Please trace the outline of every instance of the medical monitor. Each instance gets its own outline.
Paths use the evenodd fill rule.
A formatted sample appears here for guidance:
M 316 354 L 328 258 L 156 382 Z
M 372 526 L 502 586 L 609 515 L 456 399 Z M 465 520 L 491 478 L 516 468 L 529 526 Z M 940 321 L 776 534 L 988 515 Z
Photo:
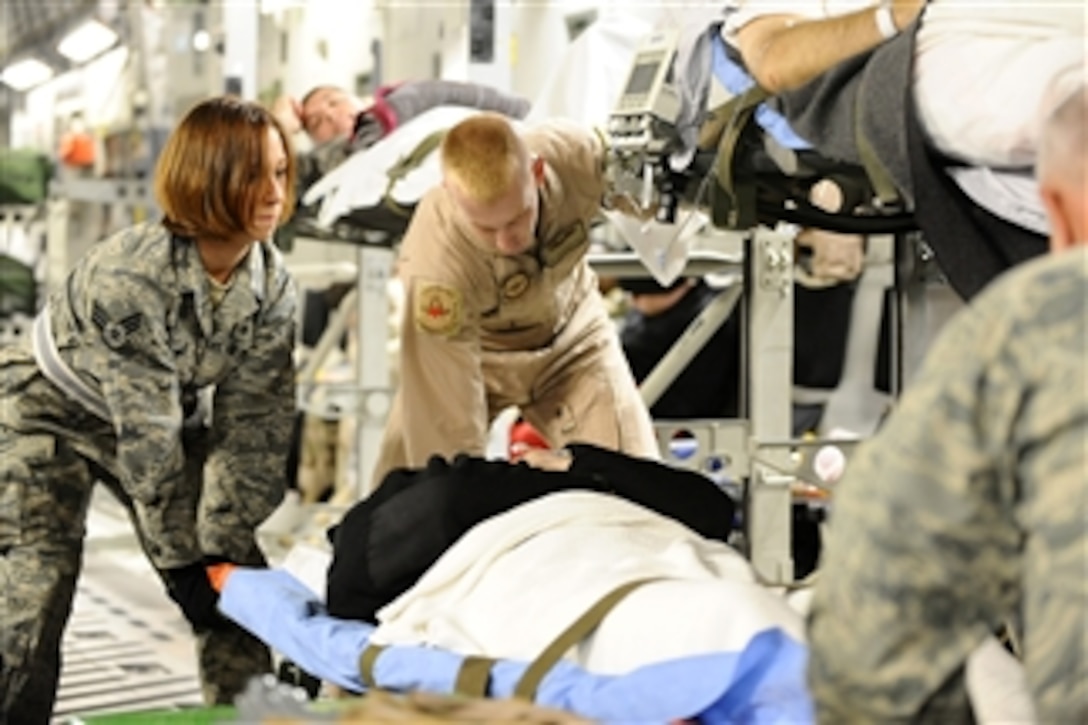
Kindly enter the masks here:
M 624 91 L 624 95 L 628 97 L 645 94 L 650 88 L 657 75 L 660 64 L 657 60 L 638 65 L 633 69 L 627 85 Z
M 669 100 L 676 95 L 671 83 L 671 70 L 676 51 L 676 36 L 674 32 L 664 31 L 651 35 L 637 53 L 623 91 L 616 105 L 616 112 L 624 114 L 639 114 L 648 113 L 659 116 L 671 109 L 673 105 Z M 664 108 L 661 101 L 665 101 Z

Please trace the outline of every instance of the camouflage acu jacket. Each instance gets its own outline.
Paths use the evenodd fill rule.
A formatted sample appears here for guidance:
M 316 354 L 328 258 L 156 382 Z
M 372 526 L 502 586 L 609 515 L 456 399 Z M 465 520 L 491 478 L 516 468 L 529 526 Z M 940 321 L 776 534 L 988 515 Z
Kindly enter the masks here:
M 4 416 L 8 423 L 24 430 L 47 429 L 62 435 L 79 451 L 113 473 L 135 504 L 137 519 L 150 544 L 149 556 L 162 569 L 193 562 L 203 553 L 230 556 L 235 549 L 253 541 L 248 535 L 282 500 L 285 482 L 285 462 L 295 404 L 292 354 L 295 338 L 296 291 L 277 250 L 267 243 L 255 244 L 218 306 L 210 299 L 210 282 L 193 243 L 173 236 L 157 222 L 131 227 L 92 247 L 63 284 L 52 292 L 46 309 L 60 359 L 105 402 L 109 421 L 100 422 L 43 378 L 36 367 L 25 367 L 34 378 Z M 212 400 L 202 496 L 197 507 L 184 473 L 183 421 L 192 415 L 201 396 Z M 4 352 L 8 376 L 14 357 L 29 358 L 29 343 L 24 350 Z
M 1012 624 L 1022 646 L 1023 664 L 1040 723 L 1082 723 L 1088 711 L 1088 343 L 1088 248 L 1023 263 L 994 282 L 948 323 L 893 414 L 875 438 L 863 444 L 834 493 L 827 545 L 809 622 L 811 652 L 809 678 L 821 723 L 968 722 L 963 665 L 976 646 L 1003 624 Z

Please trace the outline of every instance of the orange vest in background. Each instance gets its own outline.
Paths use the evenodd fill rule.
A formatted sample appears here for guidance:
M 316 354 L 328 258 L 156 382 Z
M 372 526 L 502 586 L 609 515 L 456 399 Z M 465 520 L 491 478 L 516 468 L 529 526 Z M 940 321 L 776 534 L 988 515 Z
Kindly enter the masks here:
M 60 159 L 65 165 L 75 167 L 88 167 L 93 165 L 95 160 L 95 142 L 93 137 L 86 132 L 66 133 L 61 139 L 59 151 Z

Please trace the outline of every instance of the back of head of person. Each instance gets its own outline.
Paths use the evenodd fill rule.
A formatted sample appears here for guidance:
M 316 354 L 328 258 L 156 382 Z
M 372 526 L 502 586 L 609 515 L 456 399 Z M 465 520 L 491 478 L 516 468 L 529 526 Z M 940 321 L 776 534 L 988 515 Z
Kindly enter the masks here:
M 544 179 L 544 163 L 541 158 L 532 156 L 524 141 L 506 118 L 496 113 L 482 113 L 462 121 L 451 128 L 444 138 L 441 150 L 444 186 L 474 236 L 491 245 L 501 254 L 512 255 L 527 253 L 535 242 L 534 233 L 539 215 L 539 189 Z
M 1083 722 L 1088 709 L 1088 661 L 1084 656 L 1088 586 L 1084 577 L 1086 434 L 1088 414 L 1084 313 L 1086 301 L 1088 131 L 1084 130 L 1088 98 L 1083 87 L 1045 114 L 1037 174 L 1052 229 L 1051 258 L 1030 260 L 1008 271 L 948 321 L 927 352 L 925 362 L 875 436 L 858 448 L 834 493 L 821 574 L 808 620 L 809 678 L 820 723 L 855 721 L 967 722 L 969 708 L 1015 710 L 1017 722 Z M 969 687 L 968 669 L 979 674 L 989 666 L 973 653 L 1000 626 L 1016 636 L 1025 685 L 1007 687 L 1000 705 L 985 687 Z
M 1082 85 L 1055 108 L 1044 124 L 1036 170 L 1041 196 L 1051 224 L 1050 251 L 1059 252 L 1080 244 L 1088 244 L 1088 151 L 1088 85 Z
M 303 97 L 300 106 L 300 112 L 302 127 L 313 142 L 320 145 L 339 139 L 349 138 L 353 132 L 358 116 L 365 108 L 366 104 L 360 99 L 335 86 L 322 85 L 312 89 Z
M 287 134 L 272 114 L 260 105 L 225 96 L 202 101 L 190 110 L 171 134 L 161 153 L 155 170 L 154 187 L 156 199 L 164 214 L 164 225 L 173 233 L 186 238 L 222 240 L 246 239 L 250 241 L 268 239 L 275 227 L 291 216 L 294 200 L 295 161 Z

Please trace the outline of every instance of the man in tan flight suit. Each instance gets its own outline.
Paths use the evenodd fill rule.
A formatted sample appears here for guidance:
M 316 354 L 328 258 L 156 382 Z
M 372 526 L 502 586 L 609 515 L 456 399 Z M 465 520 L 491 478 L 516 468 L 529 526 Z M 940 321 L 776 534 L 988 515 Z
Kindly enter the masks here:
M 589 224 L 607 198 L 603 145 L 597 136 L 569 123 L 549 122 L 519 134 L 505 117 L 486 113 L 461 121 L 446 134 L 441 149 L 444 181 L 421 199 L 402 244 L 398 266 L 407 301 L 401 333 L 400 383 L 374 473 L 376 486 L 393 467 L 422 467 L 431 455 L 484 454 L 490 422 L 501 409 L 514 404 L 556 449 L 572 441 L 585 441 L 646 458 L 660 457 L 651 422 L 598 291 L 596 275 L 586 263 Z

